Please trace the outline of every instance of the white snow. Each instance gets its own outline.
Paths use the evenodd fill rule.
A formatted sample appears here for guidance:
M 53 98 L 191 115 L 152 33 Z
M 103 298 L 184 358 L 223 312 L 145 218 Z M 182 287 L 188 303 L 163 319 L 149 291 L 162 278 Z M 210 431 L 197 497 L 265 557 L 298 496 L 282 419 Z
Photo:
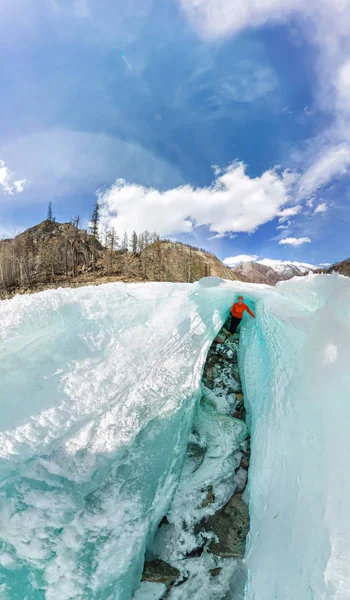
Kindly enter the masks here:
M 188 521 L 197 517 L 189 498 L 197 500 L 201 486 L 218 477 L 219 503 L 242 480 L 229 478 L 237 463 L 238 442 L 243 432 L 227 415 L 228 409 L 220 393 L 205 393 L 209 406 L 200 406 L 202 369 L 210 343 L 222 325 L 238 292 L 255 303 L 257 320 L 246 317 L 241 332 L 240 365 L 252 434 L 252 457 L 249 480 L 251 523 L 246 560 L 248 578 L 245 594 L 246 600 L 344 600 L 350 596 L 350 534 L 346 524 L 350 522 L 349 430 L 350 414 L 350 279 L 337 275 L 310 275 L 271 287 L 208 278 L 197 284 L 107 284 L 98 287 L 49 291 L 0 302 L 0 375 L 1 379 L 0 478 L 0 587 L 3 600 L 28 597 L 32 600 L 129 600 L 139 587 L 146 548 L 155 549 L 158 522 L 168 513 L 170 532 L 181 536 L 178 520 L 181 512 Z M 194 578 L 189 580 L 189 599 L 220 600 L 229 589 L 233 599 L 242 598 L 242 565 L 207 555 L 193 559 Z M 191 482 L 185 452 L 193 424 L 197 422 L 201 440 L 210 450 Z M 135 597 L 143 599 L 161 591 L 143 584 Z M 185 599 L 182 585 L 173 588 L 171 598 Z M 170 544 L 169 557 L 180 562 L 181 552 Z M 210 578 L 208 570 L 222 565 L 220 576 Z M 222 417 L 218 419 L 210 415 L 210 399 Z M 234 392 L 228 402 L 235 404 Z
M 140 586 L 133 596 L 133 600 L 160 600 L 166 591 L 166 584 L 160 584 L 148 582 L 142 582 Z
M 283 274 L 288 267 L 293 266 L 300 270 L 301 273 L 308 273 L 309 271 L 313 271 L 319 268 L 318 266 L 311 264 L 302 262 L 294 261 L 285 261 L 281 260 L 264 258 L 265 259 L 259 259 L 255 262 L 271 267 L 279 273 Z
M 247 255 L 243 254 L 225 258 L 223 261 L 228 267 L 233 268 L 238 266 L 239 264 L 247 262 L 255 262 L 272 268 L 280 274 L 286 273 L 289 269 L 293 269 L 295 267 L 303 274 L 317 270 L 319 267 L 315 265 L 304 262 L 283 260 L 276 259 L 262 258 L 256 255 Z M 330 266 L 329 263 L 324 263 L 322 264 Z

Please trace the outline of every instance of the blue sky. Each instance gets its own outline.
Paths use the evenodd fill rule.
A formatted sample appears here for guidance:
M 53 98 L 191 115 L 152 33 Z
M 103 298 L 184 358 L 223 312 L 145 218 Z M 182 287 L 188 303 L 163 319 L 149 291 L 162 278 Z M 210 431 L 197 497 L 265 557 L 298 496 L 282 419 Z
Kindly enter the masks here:
M 54 0 L 4 0 L 0 22 L 1 86 L 0 136 L 0 236 L 20 230 L 45 218 L 48 201 L 52 201 L 57 220 L 69 220 L 77 213 L 87 225 L 97 193 L 101 199 L 103 227 L 115 226 L 119 231 L 153 229 L 166 236 L 209 248 L 223 259 L 243 254 L 318 264 L 337 261 L 349 255 L 350 203 L 350 41 L 350 0 L 320 0 L 306 4 L 300 0 L 267 0 L 260 6 L 253 0 L 239 6 L 229 0 Z

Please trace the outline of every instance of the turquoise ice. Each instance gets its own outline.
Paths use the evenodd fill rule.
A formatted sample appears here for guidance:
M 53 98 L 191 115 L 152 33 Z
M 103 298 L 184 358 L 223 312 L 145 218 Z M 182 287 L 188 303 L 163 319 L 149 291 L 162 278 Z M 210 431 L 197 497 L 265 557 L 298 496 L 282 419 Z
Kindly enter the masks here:
M 201 393 L 201 375 L 208 347 L 222 325 L 237 292 L 255 305 L 257 320 L 246 317 L 241 336 L 240 359 L 253 443 L 249 496 L 252 521 L 246 557 L 248 576 L 245 595 L 248 600 L 342 600 L 350 596 L 350 535 L 345 525 L 350 521 L 349 431 L 350 349 L 350 280 L 337 276 L 308 276 L 272 288 L 208 278 L 196 284 L 108 284 L 96 287 L 54 290 L 0 302 L 0 379 L 1 383 L 0 476 L 0 597 L 4 600 L 129 600 L 139 585 L 146 548 L 150 546 L 160 520 L 169 511 L 180 480 L 187 444 Z M 202 600 L 213 600 L 208 587 L 203 585 Z

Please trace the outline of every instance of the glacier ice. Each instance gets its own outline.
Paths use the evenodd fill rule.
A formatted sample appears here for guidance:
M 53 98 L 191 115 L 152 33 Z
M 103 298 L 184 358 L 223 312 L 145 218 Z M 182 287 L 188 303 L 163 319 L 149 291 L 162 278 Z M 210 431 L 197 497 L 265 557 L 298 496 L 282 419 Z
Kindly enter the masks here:
M 344 600 L 350 597 L 350 483 L 349 468 L 350 446 L 349 426 L 350 418 L 350 279 L 333 275 L 301 277 L 279 285 L 271 293 L 263 294 L 263 302 L 259 304 L 259 326 L 254 333 L 250 328 L 243 328 L 241 338 L 240 369 L 249 405 L 252 440 L 252 453 L 249 476 L 251 526 L 246 561 L 249 573 L 246 597 L 250 600 Z
M 208 278 L 196 284 L 108 284 L 90 288 L 53 290 L 0 302 L 0 376 L 1 380 L 0 475 L 0 589 L 3 600 L 129 600 L 139 585 L 146 550 L 165 543 L 155 535 L 161 518 L 168 513 L 171 539 L 180 514 L 195 520 L 196 512 L 190 503 L 185 452 L 195 422 L 210 450 L 192 481 L 192 490 L 199 489 L 210 473 L 221 483 L 222 502 L 230 484 L 229 472 L 237 466 L 235 449 L 245 432 L 226 418 L 221 396 L 204 392 L 222 415 L 220 425 L 199 402 L 202 393 L 201 376 L 208 348 L 224 322 L 236 293 L 255 303 L 257 320 L 246 318 L 241 334 L 239 360 L 253 441 L 248 491 L 251 524 L 245 561 L 248 573 L 245 594 L 247 600 L 342 600 L 350 596 L 350 543 L 347 525 L 350 521 L 349 433 L 350 341 L 350 280 L 340 276 L 312 275 L 280 284 L 274 288 Z M 233 561 L 220 575 L 214 592 L 207 586 L 208 557 L 193 559 L 197 574 L 203 571 L 202 590 L 198 576 L 195 586 L 201 600 L 219 600 L 230 589 L 228 598 L 241 599 L 241 592 L 235 592 L 235 582 L 242 578 L 242 568 Z M 143 583 L 136 595 L 139 600 L 160 593 Z M 173 559 L 178 549 L 169 544 L 168 551 Z M 183 598 L 180 587 L 174 589 L 174 598 Z

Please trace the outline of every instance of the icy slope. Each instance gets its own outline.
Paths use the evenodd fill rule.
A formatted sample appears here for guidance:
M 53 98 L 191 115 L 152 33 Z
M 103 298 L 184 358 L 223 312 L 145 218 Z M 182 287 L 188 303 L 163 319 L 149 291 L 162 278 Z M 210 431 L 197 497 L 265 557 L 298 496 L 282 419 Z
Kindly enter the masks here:
M 257 320 L 247 319 L 241 337 L 241 374 L 250 406 L 253 441 L 249 491 L 252 520 L 247 559 L 249 574 L 246 596 L 249 600 L 342 600 L 349 597 L 350 538 L 346 525 L 350 520 L 349 433 L 349 357 L 350 280 L 339 276 L 312 276 L 280 284 L 275 288 L 209 279 L 196 284 L 110 284 L 94 288 L 50 291 L 0 302 L 0 426 L 0 598 L 6 600 L 129 600 L 139 584 L 146 546 L 151 543 L 160 519 L 169 511 L 181 473 L 188 439 L 199 398 L 202 369 L 208 347 L 220 327 L 237 292 L 256 302 Z

